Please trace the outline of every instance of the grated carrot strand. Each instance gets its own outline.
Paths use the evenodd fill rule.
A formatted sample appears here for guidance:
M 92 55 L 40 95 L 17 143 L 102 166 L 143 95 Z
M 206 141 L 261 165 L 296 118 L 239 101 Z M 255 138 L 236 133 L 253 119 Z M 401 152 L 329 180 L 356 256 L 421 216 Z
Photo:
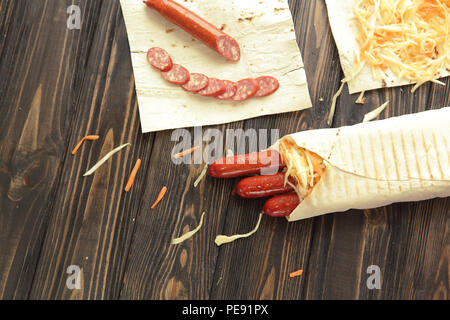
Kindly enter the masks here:
M 167 191 L 167 187 L 164 186 L 161 190 L 157 198 L 157 199 L 154 204 L 153 204 L 151 208 L 154 209 L 161 201 L 164 197 Z
M 293 272 L 288 275 L 292 278 L 299 276 L 301 276 L 303 274 L 303 270 L 299 270 L 294 272 Z
M 84 142 L 84 141 L 89 140 L 91 141 L 98 140 L 100 137 L 96 135 L 88 135 L 81 139 L 77 145 L 75 147 L 72 152 L 72 155 L 75 155 Z
M 194 147 L 190 149 L 186 150 L 174 155 L 173 157 L 176 159 L 182 158 L 183 157 L 187 155 L 192 153 L 200 148 L 200 146 L 195 146 L 197 147 Z
M 128 181 L 125 188 L 125 192 L 129 192 L 131 189 L 133 185 L 137 174 L 141 164 L 141 159 L 138 159 L 131 173 Z

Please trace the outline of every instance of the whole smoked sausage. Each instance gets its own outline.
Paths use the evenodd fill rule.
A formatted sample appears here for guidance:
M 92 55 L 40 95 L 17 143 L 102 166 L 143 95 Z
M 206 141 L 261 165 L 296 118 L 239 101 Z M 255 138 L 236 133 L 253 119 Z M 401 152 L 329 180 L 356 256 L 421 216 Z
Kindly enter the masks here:
M 149 0 L 143 2 L 149 7 L 154 9 L 167 19 L 180 27 L 227 59 L 237 63 L 240 59 L 240 47 L 236 40 L 193 12 L 183 6 L 172 0 Z

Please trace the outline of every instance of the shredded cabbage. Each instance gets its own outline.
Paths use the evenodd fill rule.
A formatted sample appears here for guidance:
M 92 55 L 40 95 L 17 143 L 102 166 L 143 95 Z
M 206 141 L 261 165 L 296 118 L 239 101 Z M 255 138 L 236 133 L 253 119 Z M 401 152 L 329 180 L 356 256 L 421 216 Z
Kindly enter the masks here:
M 299 147 L 291 137 L 286 137 L 280 141 L 279 150 L 283 163 L 287 166 L 285 184 L 288 184 L 293 187 L 300 199 L 302 200 L 309 195 L 314 187 L 321 178 L 326 167 L 323 159 L 316 154 Z M 292 177 L 295 182 L 294 184 L 289 181 L 289 177 Z
M 193 230 L 185 234 L 178 238 L 173 239 L 171 243 L 172 245 L 176 245 L 182 243 L 187 240 L 189 239 L 198 232 L 201 228 L 203 224 L 203 220 L 205 215 L 205 213 L 204 211 L 201 217 L 199 225 Z
M 372 111 L 368 113 L 364 116 L 363 122 L 369 122 L 377 118 L 386 108 L 389 104 L 389 101 L 386 102 L 379 107 Z
M 250 232 L 245 234 L 240 234 L 232 236 L 218 235 L 215 240 L 215 244 L 218 246 L 236 241 L 236 240 L 249 237 L 256 233 L 259 228 L 260 224 L 263 214 L 260 214 L 259 217 L 256 227 Z
M 416 91 L 419 86 L 428 81 L 435 81 L 445 69 L 450 70 L 450 39 L 449 35 L 450 25 L 450 0 L 355 0 L 354 16 L 357 22 L 358 32 L 357 40 L 360 46 L 360 52 L 356 54 L 355 60 L 357 64 L 351 77 L 360 72 L 364 64 L 370 64 L 374 78 L 379 80 L 383 79 L 383 71 L 389 69 L 400 79 L 405 79 L 418 84 L 411 91 Z

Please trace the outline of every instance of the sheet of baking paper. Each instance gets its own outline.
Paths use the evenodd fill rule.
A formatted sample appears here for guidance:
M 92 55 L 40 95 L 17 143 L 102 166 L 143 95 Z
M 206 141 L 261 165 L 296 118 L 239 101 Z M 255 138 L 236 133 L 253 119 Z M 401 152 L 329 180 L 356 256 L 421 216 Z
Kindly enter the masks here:
M 353 19 L 354 6 L 355 0 L 325 0 L 326 2 L 331 29 L 336 43 L 344 75 L 348 77 L 355 68 L 355 52 L 359 52 L 360 47 L 356 39 L 358 32 L 357 25 Z M 399 78 L 395 75 L 389 69 L 384 72 L 385 77 L 382 82 L 373 78 L 371 70 L 369 66 L 365 66 L 359 74 L 352 80 L 348 82 L 349 90 L 349 94 L 386 87 L 393 87 L 411 84 L 415 82 Z M 450 76 L 450 72 L 444 69 L 440 72 L 440 77 L 445 77 Z
M 311 107 L 311 103 L 302 58 L 296 40 L 292 17 L 286 0 L 207 0 L 181 1 L 182 4 L 206 19 L 232 36 L 239 42 L 241 49 L 241 61 L 237 63 L 230 62 L 161 16 L 138 0 L 121 0 L 122 10 L 127 28 L 143 132 L 148 132 L 185 127 L 213 125 L 237 121 L 260 116 L 295 111 Z M 276 93 L 268 97 L 251 99 L 244 102 L 222 101 L 185 92 L 179 87 L 167 83 L 156 70 L 150 67 L 146 59 L 146 53 L 150 47 L 160 47 L 166 49 L 172 57 L 174 62 L 183 65 L 191 72 L 195 73 L 199 72 L 211 77 L 235 81 L 246 78 L 271 75 L 277 78 L 281 86 Z
M 326 129 L 301 132 L 291 135 L 298 145 L 319 155 L 326 161 L 327 168 L 323 176 L 311 193 L 297 208 L 287 220 L 293 221 L 335 212 L 342 212 L 352 209 L 365 209 L 383 206 L 396 202 L 417 201 L 439 197 L 450 197 L 450 107 L 430 111 L 336 129 Z

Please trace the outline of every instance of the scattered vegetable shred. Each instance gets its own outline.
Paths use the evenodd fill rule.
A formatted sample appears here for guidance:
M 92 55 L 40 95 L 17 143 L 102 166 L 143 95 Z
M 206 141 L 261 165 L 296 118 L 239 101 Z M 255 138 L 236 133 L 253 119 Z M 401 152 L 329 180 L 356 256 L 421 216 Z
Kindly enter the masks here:
M 130 175 L 129 179 L 125 188 L 125 191 L 128 192 L 130 191 L 134 183 L 136 176 L 141 164 L 141 159 L 138 159 Z
M 245 238 L 249 237 L 255 233 L 256 233 L 259 228 L 261 220 L 262 220 L 262 214 L 260 214 L 259 219 L 255 228 L 255 229 L 250 232 L 246 234 L 243 234 L 231 236 L 218 235 L 215 240 L 215 244 L 218 246 L 220 246 L 227 243 L 230 243 L 238 239 Z
M 203 212 L 199 225 L 193 230 L 189 232 L 178 238 L 172 240 L 171 244 L 174 245 L 179 244 L 189 239 L 190 238 L 200 230 L 203 224 L 203 220 L 205 215 L 205 212 Z
M 364 116 L 363 122 L 367 122 L 371 121 L 375 119 L 385 110 L 389 103 L 389 101 L 387 101 L 387 102 L 381 105 L 381 106 L 374 110 L 368 113 Z
M 343 90 L 344 86 L 346 82 L 343 79 L 340 87 L 334 96 L 332 100 L 329 117 L 327 122 L 329 126 L 331 126 L 333 122 L 336 107 L 337 99 L 341 94 Z
M 201 181 L 205 176 L 207 172 L 208 168 L 208 165 L 206 164 L 203 169 L 200 175 L 196 180 L 194 183 L 194 188 L 198 188 L 197 187 Z
M 301 276 L 303 274 L 303 270 L 299 270 L 294 272 L 293 272 L 288 275 L 292 278 L 299 276 Z
M 91 141 L 98 140 L 100 137 L 96 135 L 89 135 L 87 136 L 86 136 L 82 139 L 80 141 L 75 147 L 72 152 L 72 155 L 75 155 L 84 142 L 84 141 L 89 140 Z
M 125 144 L 116 148 L 110 152 L 105 156 L 95 165 L 87 172 L 83 175 L 86 177 L 91 175 L 99 168 L 110 158 L 115 154 L 126 147 L 131 146 L 131 145 L 132 144 L 128 143 L 126 144 Z
M 176 159 L 182 158 L 183 157 L 192 153 L 200 148 L 200 146 L 195 146 L 197 147 L 194 147 L 190 149 L 186 150 L 174 155 L 173 157 Z
M 151 208 L 153 209 L 161 202 L 165 195 L 167 191 L 167 187 L 165 185 L 161 190 L 155 202 L 152 206 Z
M 355 102 L 355 103 L 360 104 L 365 104 L 366 100 L 365 96 L 364 98 L 365 92 L 366 91 L 362 91 L 360 94 L 360 95 L 356 101 Z

